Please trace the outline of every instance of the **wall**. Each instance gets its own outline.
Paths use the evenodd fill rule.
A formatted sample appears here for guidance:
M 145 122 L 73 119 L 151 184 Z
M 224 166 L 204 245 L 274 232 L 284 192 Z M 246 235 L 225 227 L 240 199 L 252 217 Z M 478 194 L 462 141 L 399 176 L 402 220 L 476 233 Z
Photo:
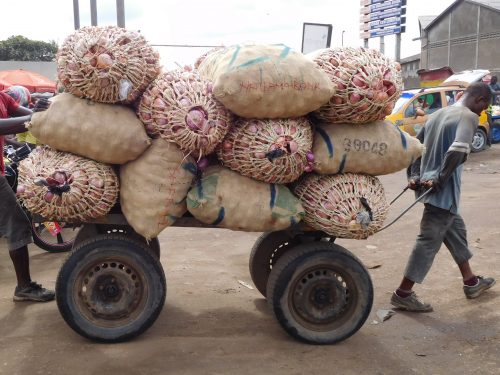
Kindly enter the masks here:
M 7 70 L 13 70 L 22 69 L 27 70 L 38 73 L 56 82 L 57 71 L 56 62 L 37 62 L 15 61 L 0 61 L 0 71 Z
M 494 74 L 500 75 L 500 12 L 465 1 L 461 1 L 433 25 L 425 30 L 422 40 L 421 65 L 422 69 L 434 69 L 449 65 L 455 72 L 471 69 L 488 69 Z

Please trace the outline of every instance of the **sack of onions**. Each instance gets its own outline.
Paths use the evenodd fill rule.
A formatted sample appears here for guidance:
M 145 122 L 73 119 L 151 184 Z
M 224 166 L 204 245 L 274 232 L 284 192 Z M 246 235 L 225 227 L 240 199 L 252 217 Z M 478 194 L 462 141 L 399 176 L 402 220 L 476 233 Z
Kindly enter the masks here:
M 303 218 L 304 210 L 299 201 L 284 185 L 270 184 L 257 181 L 220 166 L 212 166 L 207 168 L 198 182 L 188 193 L 187 200 L 187 206 L 190 213 L 197 219 L 203 223 L 235 230 L 260 232 L 282 230 L 298 222 Z
M 213 47 L 213 48 L 204 53 L 195 60 L 194 64 L 194 68 L 197 69 L 198 69 L 201 64 L 206 58 L 208 56 L 225 47 L 222 46 L 216 46 L 218 47 Z
M 402 84 L 401 68 L 399 64 L 386 57 L 376 50 L 362 48 L 342 47 L 324 49 L 309 55 L 318 67 L 326 73 L 336 88 L 336 92 L 323 107 L 314 112 L 314 116 L 326 123 L 357 123 L 361 124 L 383 119 L 392 112 L 395 103 L 401 94 Z
M 218 156 L 225 166 L 245 176 L 269 183 L 288 183 L 297 179 L 305 172 L 311 172 L 314 157 L 311 151 L 313 135 L 311 125 L 305 117 L 297 117 L 299 118 L 254 120 L 240 118 L 235 123 L 222 143 L 217 150 Z
M 424 148 L 418 139 L 401 130 L 388 121 L 377 121 L 359 126 L 352 126 L 352 124 L 320 125 L 315 126 L 313 149 L 315 158 L 314 171 L 321 174 L 331 174 L 351 172 L 373 175 L 381 175 L 393 173 L 407 167 L 415 160 L 421 156 Z
M 147 42 L 143 36 L 137 32 L 113 26 L 101 27 L 83 27 L 67 37 L 58 51 L 56 56 L 58 76 L 59 80 L 66 90 L 74 95 L 105 103 L 131 103 L 135 101 L 160 72 L 159 55 Z
M 383 187 L 378 178 L 366 175 L 346 173 L 337 175 L 323 176 L 311 174 L 306 177 L 295 187 L 294 192 L 301 202 L 306 212 L 304 220 L 312 228 L 323 231 L 329 235 L 341 238 L 365 239 L 379 230 L 387 216 L 389 206 L 386 200 Z
M 212 83 L 199 77 L 195 71 L 174 70 L 160 75 L 148 88 L 142 96 L 137 111 L 139 117 L 145 125 L 147 133 L 153 137 L 159 136 L 167 140 L 177 143 L 184 152 L 191 153 L 195 156 L 202 156 L 211 153 L 228 132 L 233 115 L 220 103 L 212 96 Z
M 120 200 L 122 211 L 128 222 L 134 230 L 148 240 L 155 237 L 165 228 L 173 224 L 175 220 L 186 212 L 186 206 L 185 197 L 197 172 L 196 166 L 192 157 L 185 157 L 178 146 L 161 138 L 154 139 L 151 146 L 139 158 L 124 165 L 120 166 Z
M 46 146 L 35 149 L 19 166 L 19 184 L 17 190 L 17 194 L 27 209 L 32 213 L 40 215 L 46 219 L 71 222 L 85 222 L 106 215 L 118 199 L 119 185 L 118 179 L 111 166 L 68 153 L 56 151 Z
M 28 126 L 33 135 L 41 142 L 57 150 L 69 152 L 86 157 L 99 162 L 113 164 L 121 164 L 135 159 L 144 152 L 151 142 L 145 131 L 142 123 L 131 108 L 124 106 L 98 103 L 76 97 L 68 93 L 62 93 L 52 98 L 50 107 L 45 111 L 34 113 Z
M 316 67 L 314 63 L 300 52 L 295 51 L 284 45 L 237 45 L 223 48 L 207 55 L 198 67 L 201 76 L 214 82 L 214 96 L 230 110 L 241 117 L 252 118 L 283 118 L 303 116 L 325 104 L 334 93 L 334 88 L 327 75 Z

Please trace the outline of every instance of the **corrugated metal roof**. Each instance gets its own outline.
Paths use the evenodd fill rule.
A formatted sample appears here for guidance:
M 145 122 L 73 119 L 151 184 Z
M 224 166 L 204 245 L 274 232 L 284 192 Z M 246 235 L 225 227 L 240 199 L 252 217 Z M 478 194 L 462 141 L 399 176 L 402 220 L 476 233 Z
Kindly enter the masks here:
M 493 10 L 500 11 L 500 0 L 456 0 L 456 1 L 443 11 L 440 15 L 436 17 L 429 23 L 424 27 L 422 26 L 423 29 L 426 29 L 433 25 L 453 8 L 457 5 L 463 1 L 469 2 L 470 3 L 474 3 L 483 6 L 488 7 Z

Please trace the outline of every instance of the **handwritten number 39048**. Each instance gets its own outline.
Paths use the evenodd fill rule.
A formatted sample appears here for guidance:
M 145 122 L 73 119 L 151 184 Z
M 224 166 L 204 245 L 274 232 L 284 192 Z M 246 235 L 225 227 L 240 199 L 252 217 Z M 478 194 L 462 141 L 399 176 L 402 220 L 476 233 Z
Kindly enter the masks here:
M 371 143 L 370 141 L 366 140 L 355 139 L 345 138 L 343 143 L 344 145 L 344 151 L 347 152 L 355 151 L 358 152 L 369 152 L 383 156 L 386 154 L 388 146 L 385 142 L 375 142 Z

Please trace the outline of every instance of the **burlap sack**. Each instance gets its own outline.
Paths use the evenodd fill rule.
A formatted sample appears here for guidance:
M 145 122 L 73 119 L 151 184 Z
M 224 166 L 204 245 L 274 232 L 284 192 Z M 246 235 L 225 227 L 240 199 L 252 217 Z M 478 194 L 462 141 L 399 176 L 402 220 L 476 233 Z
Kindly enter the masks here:
M 238 45 L 226 47 L 208 54 L 200 64 L 198 69 L 201 75 L 214 82 L 214 95 L 219 100 L 231 111 L 242 117 L 253 118 L 284 118 L 302 116 L 317 109 L 328 101 L 334 93 L 334 88 L 326 73 L 317 68 L 313 62 L 301 53 L 293 50 L 284 45 Z
M 106 215 L 117 201 L 119 186 L 118 178 L 111 166 L 100 163 L 69 153 L 55 151 L 46 146 L 37 148 L 25 159 L 19 164 L 19 182 L 17 193 L 24 205 L 31 213 L 40 215 L 49 220 L 72 222 L 85 222 Z
M 235 230 L 260 232 L 282 230 L 300 221 L 304 215 L 304 211 L 298 199 L 283 185 L 269 184 L 253 180 L 230 170 L 219 166 L 212 166 L 205 171 L 202 178 L 189 192 L 187 198 L 187 207 L 194 217 L 203 223 Z
M 175 220 L 186 212 L 186 205 L 185 198 L 196 173 L 196 165 L 192 157 L 185 157 L 177 145 L 159 138 L 152 141 L 152 145 L 139 158 L 120 167 L 120 180 L 121 184 L 120 195 L 121 208 L 127 220 L 134 230 L 148 240 L 155 237 L 165 228 L 173 224 Z
M 34 113 L 28 128 L 39 141 L 57 150 L 71 152 L 103 163 L 120 164 L 133 160 L 143 153 L 150 144 L 150 140 L 145 131 L 142 123 L 137 117 L 132 109 L 124 106 L 98 103 L 76 97 L 68 93 L 62 93 L 51 99 L 52 104 L 46 111 Z
M 349 124 L 323 125 L 316 126 L 313 147 L 313 151 L 315 158 L 314 170 L 321 174 L 332 174 L 349 172 L 373 175 L 381 175 L 393 173 L 407 167 L 416 159 L 422 155 L 424 147 L 417 138 L 413 137 L 387 121 L 378 121 L 367 124 L 356 126 Z
M 387 216 L 389 206 L 386 200 L 383 187 L 379 180 L 375 177 L 364 175 L 348 173 L 328 176 L 323 176 L 311 174 L 306 177 L 295 187 L 294 192 L 301 202 L 306 212 L 304 220 L 311 227 L 336 237 L 341 238 L 364 239 L 378 231 L 382 226 Z

